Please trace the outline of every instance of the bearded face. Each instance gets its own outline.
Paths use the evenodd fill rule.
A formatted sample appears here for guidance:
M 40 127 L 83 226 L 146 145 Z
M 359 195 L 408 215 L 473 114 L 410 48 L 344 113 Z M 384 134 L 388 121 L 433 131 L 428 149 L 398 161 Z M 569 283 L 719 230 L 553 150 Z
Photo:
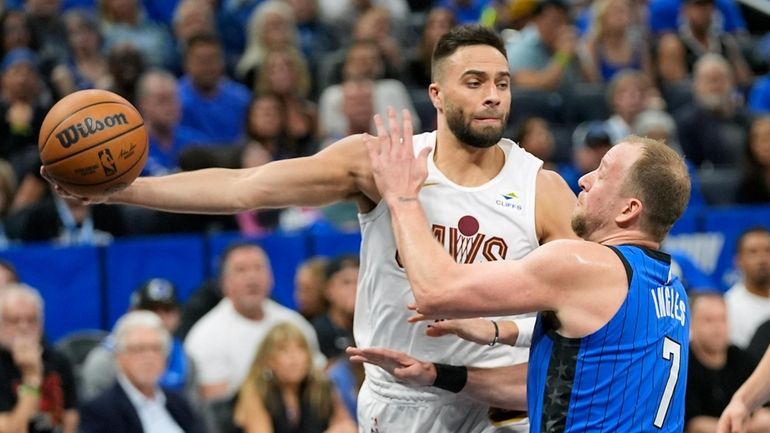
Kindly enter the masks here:
M 466 114 L 464 110 L 459 106 L 452 104 L 447 101 L 445 108 L 445 114 L 448 126 L 452 132 L 459 140 L 468 145 L 478 148 L 487 148 L 496 144 L 501 140 L 508 117 L 508 113 L 502 113 L 492 109 L 479 113 Z M 496 118 L 500 121 L 480 125 L 473 121 L 481 118 L 490 119 Z

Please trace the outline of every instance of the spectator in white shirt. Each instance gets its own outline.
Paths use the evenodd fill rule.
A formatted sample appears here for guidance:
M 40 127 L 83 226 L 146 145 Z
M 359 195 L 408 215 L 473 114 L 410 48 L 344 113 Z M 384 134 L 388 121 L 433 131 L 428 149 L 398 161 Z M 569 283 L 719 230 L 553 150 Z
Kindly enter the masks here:
M 745 350 L 759 326 L 770 318 L 770 230 L 764 227 L 755 227 L 747 230 L 738 238 L 735 263 L 743 275 L 743 279 L 731 287 L 725 295 L 728 308 L 728 315 L 731 343 Z
M 257 349 L 270 329 L 280 322 L 290 322 L 302 330 L 309 342 L 319 366 L 324 366 L 325 358 L 320 354 L 317 338 L 312 326 L 297 312 L 268 299 L 273 286 L 273 277 L 268 257 L 261 247 L 248 243 L 240 243 L 229 247 L 223 256 L 220 283 L 224 298 L 195 324 L 185 340 L 185 348 L 195 364 L 201 397 L 208 401 L 232 398 L 245 380 Z

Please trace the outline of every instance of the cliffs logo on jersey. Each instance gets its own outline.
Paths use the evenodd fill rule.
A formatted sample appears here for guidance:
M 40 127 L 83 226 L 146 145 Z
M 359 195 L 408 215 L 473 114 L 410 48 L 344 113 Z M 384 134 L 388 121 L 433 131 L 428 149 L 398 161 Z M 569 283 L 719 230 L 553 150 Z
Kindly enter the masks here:
M 505 260 L 509 247 L 503 238 L 489 235 L 479 232 L 480 225 L 478 220 L 470 215 L 465 215 L 459 219 L 456 226 L 447 226 L 436 224 L 432 226 L 433 235 L 445 248 L 457 263 L 470 264 L 480 257 L 487 261 Z M 396 253 L 396 260 L 399 267 L 403 268 L 398 251 Z
M 495 200 L 495 204 L 500 207 L 509 208 L 519 211 L 523 210 L 522 200 L 520 196 L 515 192 L 510 192 L 506 194 L 501 194 L 498 199 Z

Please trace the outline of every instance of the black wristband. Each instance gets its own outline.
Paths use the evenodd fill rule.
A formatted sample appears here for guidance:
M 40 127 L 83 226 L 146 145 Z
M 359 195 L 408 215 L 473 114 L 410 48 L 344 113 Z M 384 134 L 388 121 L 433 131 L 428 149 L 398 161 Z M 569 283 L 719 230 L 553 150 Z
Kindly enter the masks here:
M 467 380 L 467 368 L 464 366 L 455 366 L 444 364 L 434 363 L 434 367 L 436 371 L 436 377 L 432 386 L 455 393 L 460 392 L 466 384 Z

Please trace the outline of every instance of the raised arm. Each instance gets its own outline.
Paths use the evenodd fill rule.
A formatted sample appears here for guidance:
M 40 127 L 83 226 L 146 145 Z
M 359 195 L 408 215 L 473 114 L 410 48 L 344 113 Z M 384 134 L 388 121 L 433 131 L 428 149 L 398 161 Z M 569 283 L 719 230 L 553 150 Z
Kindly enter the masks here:
M 212 168 L 157 177 L 142 177 L 135 180 L 128 188 L 104 198 L 95 197 L 93 200 L 142 206 L 166 211 L 186 213 L 230 213 L 259 208 L 274 208 L 290 206 L 311 206 L 322 205 L 344 199 L 357 199 L 375 202 L 380 199 L 372 181 L 368 157 L 360 135 L 354 135 L 341 140 L 315 155 L 308 157 L 275 161 L 259 167 L 244 169 Z
M 467 368 L 467 378 L 459 391 L 462 395 L 494 407 L 515 410 L 526 410 L 526 382 L 527 364 L 516 365 L 493 368 Z M 381 367 L 400 381 L 419 386 L 437 386 L 437 372 L 435 363 L 418 360 L 404 353 L 382 348 L 357 348 L 349 347 L 346 351 L 352 362 L 365 362 Z M 449 378 L 448 382 L 456 382 L 456 378 Z
M 563 307 L 583 319 L 598 312 L 597 318 L 605 314 L 603 303 L 590 302 L 591 297 L 597 295 L 607 297 L 605 290 L 614 290 L 613 296 L 618 296 L 627 284 L 627 278 L 618 258 L 609 248 L 591 242 L 571 240 L 561 240 L 547 243 L 520 260 L 487 262 L 467 265 L 456 263 L 433 238 L 429 224 L 418 200 L 418 193 L 426 176 L 426 151 L 415 157 L 413 152 L 408 114 L 404 113 L 404 133 L 402 138 L 394 113 L 389 114 L 390 135 L 386 130 L 381 118 L 375 117 L 379 136 L 365 139 L 372 163 L 375 182 L 390 210 L 395 239 L 420 313 L 433 318 L 450 317 L 454 318 L 502 315 L 539 311 L 555 311 L 558 315 Z

